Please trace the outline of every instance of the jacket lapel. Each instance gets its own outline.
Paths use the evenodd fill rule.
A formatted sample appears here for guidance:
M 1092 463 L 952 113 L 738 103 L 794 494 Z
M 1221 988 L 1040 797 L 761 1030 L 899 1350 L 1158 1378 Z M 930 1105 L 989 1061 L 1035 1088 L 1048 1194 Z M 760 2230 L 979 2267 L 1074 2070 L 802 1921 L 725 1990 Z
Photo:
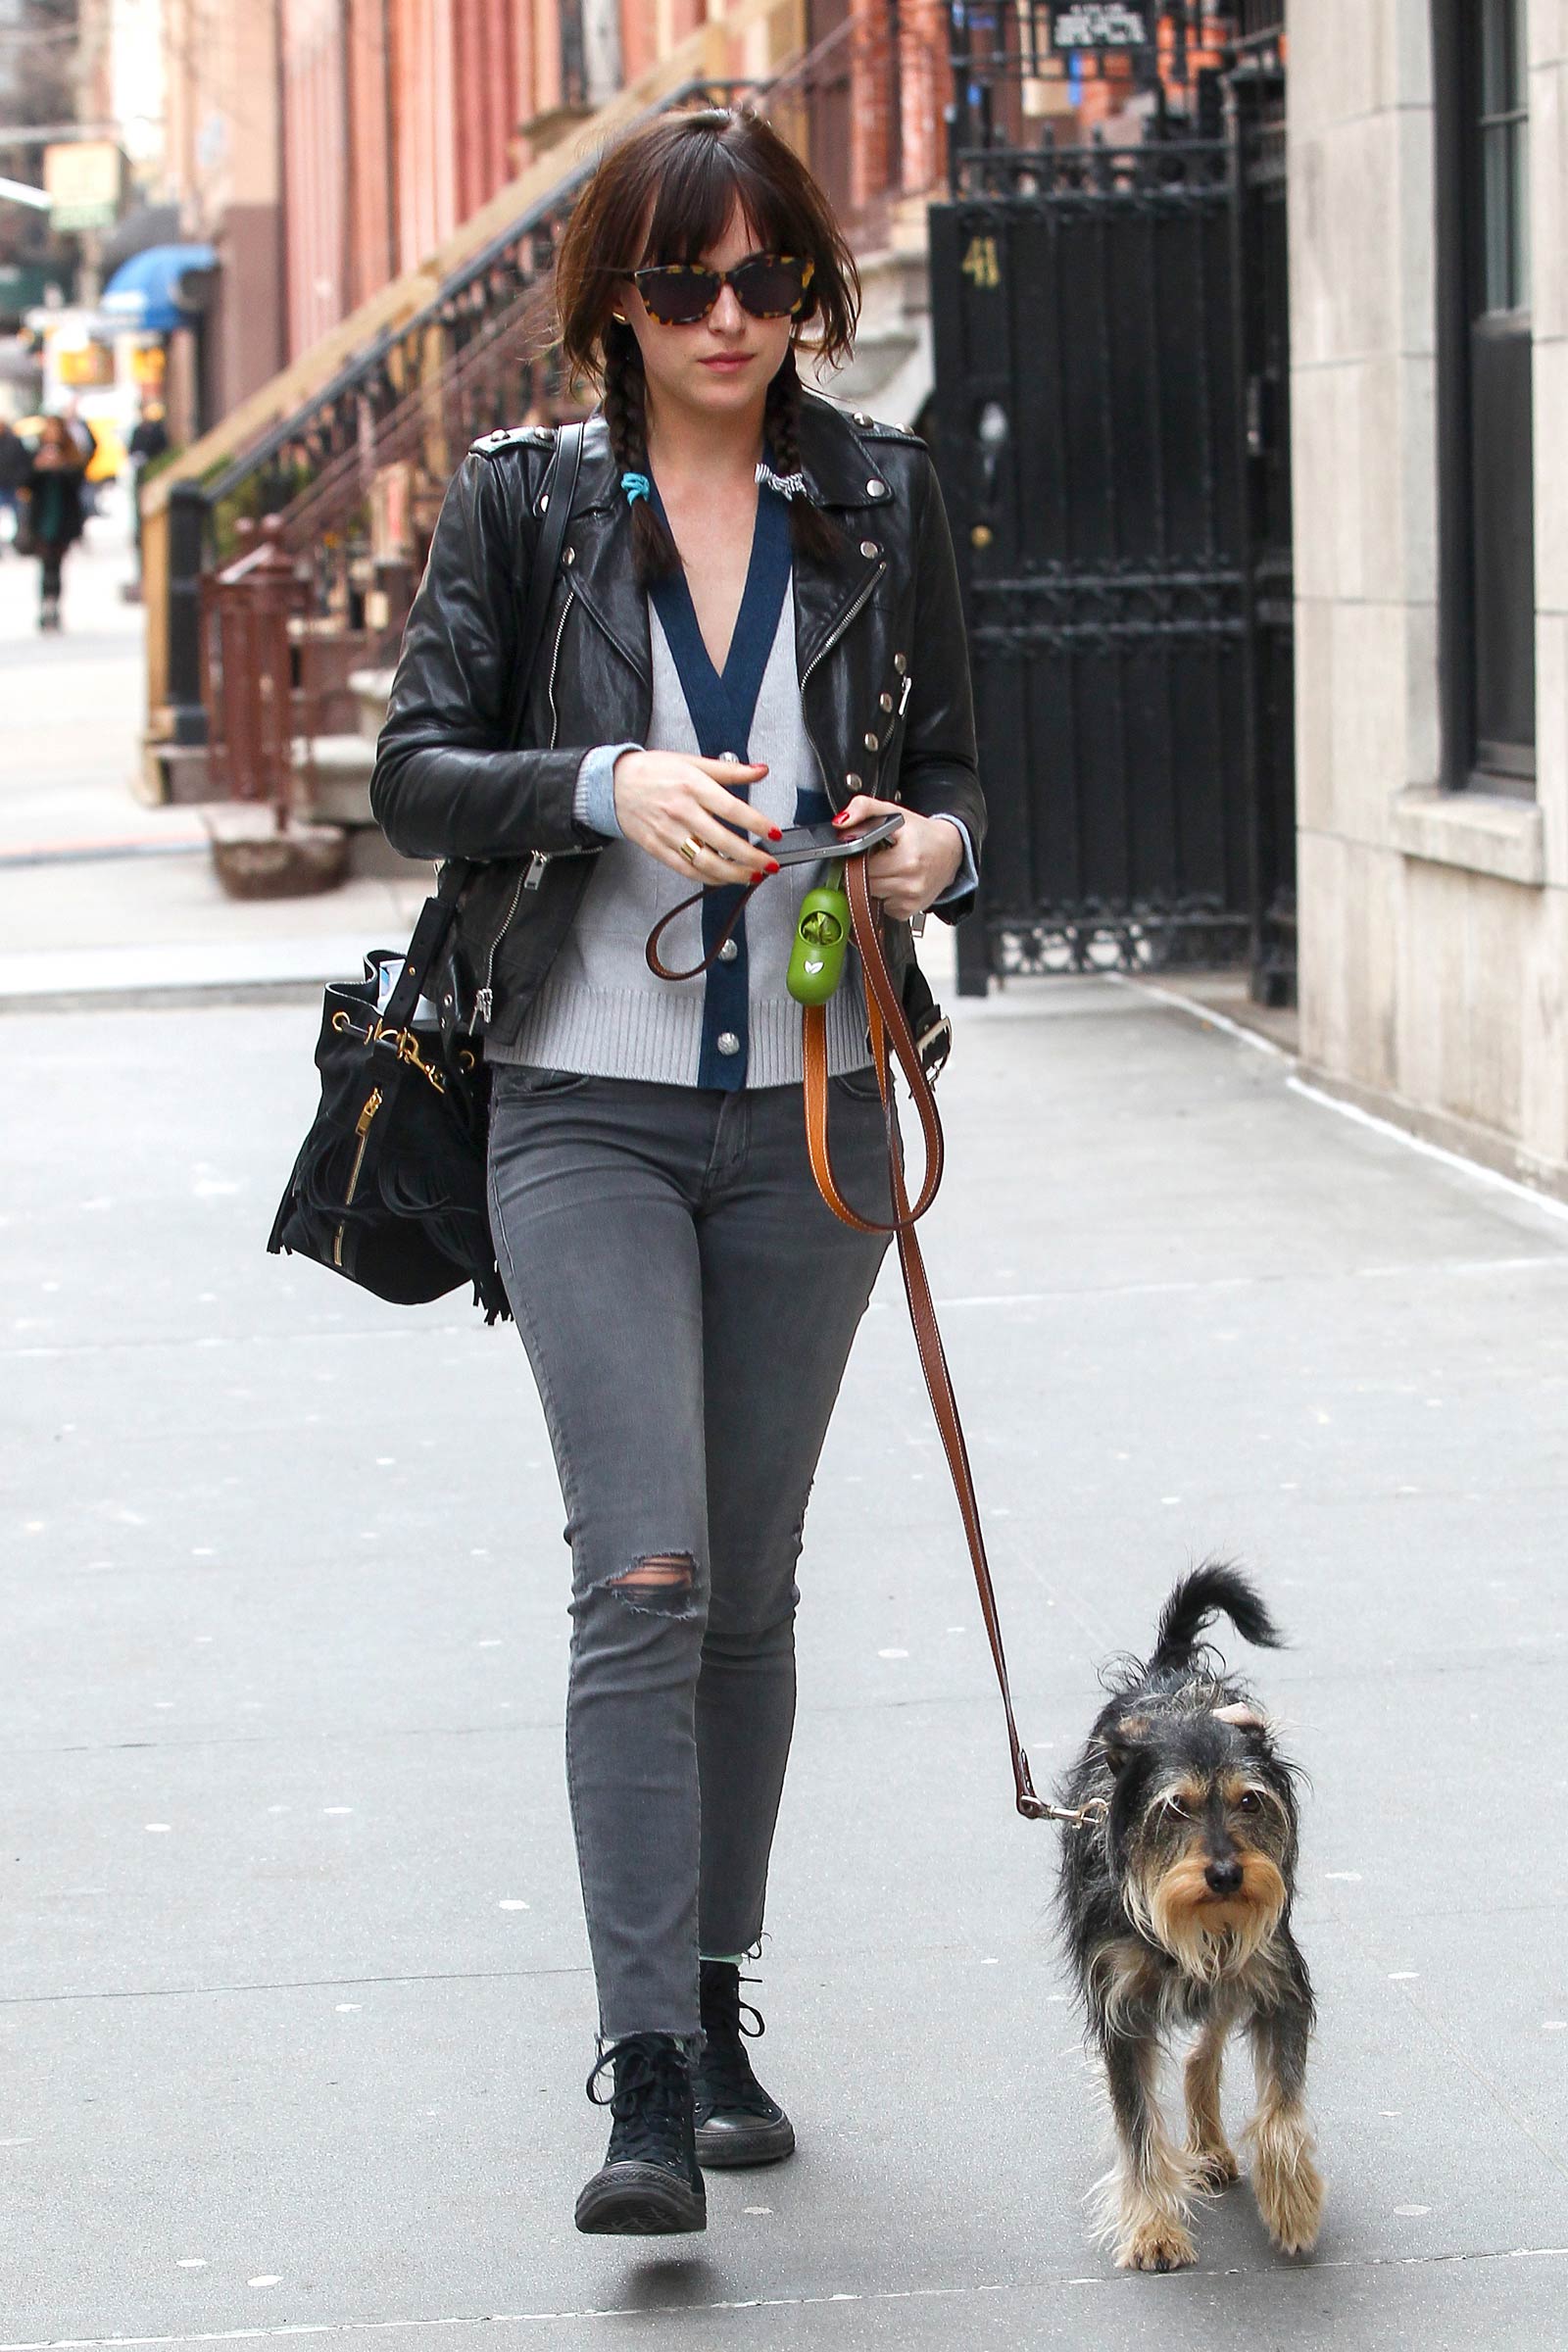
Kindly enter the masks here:
M 630 508 L 619 486 L 606 427 L 600 417 L 589 421 L 568 536 L 574 557 L 565 580 L 592 618 L 652 692 L 652 660 L 647 602 L 633 572 Z
M 828 564 L 797 555 L 794 575 L 798 675 L 802 679 L 864 593 L 866 566 L 855 544 L 869 525 L 872 510 L 892 506 L 892 488 L 842 412 L 820 397 L 806 393 L 801 402 L 800 441 L 803 469 L 811 501 L 837 516 L 853 545 L 844 557 Z
M 635 580 L 632 567 L 630 507 L 620 489 L 603 419 L 589 422 L 568 540 L 575 553 L 567 582 L 589 614 L 651 691 L 652 662 L 647 601 Z M 813 502 L 837 515 L 854 542 L 879 510 L 891 507 L 895 493 L 847 416 L 832 404 L 808 391 L 801 401 L 800 447 L 808 491 Z M 865 591 L 865 565 L 854 545 L 846 558 L 825 564 L 801 555 L 795 559 L 793 580 L 798 674 L 802 679 Z

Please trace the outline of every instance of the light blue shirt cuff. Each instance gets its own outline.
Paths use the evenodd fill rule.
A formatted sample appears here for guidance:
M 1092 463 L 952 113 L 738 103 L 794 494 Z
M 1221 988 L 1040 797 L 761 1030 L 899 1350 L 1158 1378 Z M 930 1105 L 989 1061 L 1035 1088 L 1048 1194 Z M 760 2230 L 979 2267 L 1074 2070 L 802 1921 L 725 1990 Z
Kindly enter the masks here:
M 948 812 L 937 812 L 940 819 L 953 825 L 960 835 L 963 852 L 962 863 L 954 881 L 933 904 L 938 906 L 975 890 L 979 881 L 971 837 L 967 827 L 959 818 Z
M 614 762 L 623 752 L 640 750 L 645 748 L 633 741 L 591 748 L 584 756 L 579 766 L 573 794 L 573 813 L 576 820 L 608 838 L 621 838 L 621 829 L 616 818 L 613 788 Z

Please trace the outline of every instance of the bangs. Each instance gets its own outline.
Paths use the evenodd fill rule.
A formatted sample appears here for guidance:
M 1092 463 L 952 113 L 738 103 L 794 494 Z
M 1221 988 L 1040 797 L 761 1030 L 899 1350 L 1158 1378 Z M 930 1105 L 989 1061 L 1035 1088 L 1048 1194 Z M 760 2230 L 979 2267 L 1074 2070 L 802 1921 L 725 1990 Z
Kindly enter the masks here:
M 698 262 L 705 251 L 721 241 L 738 202 L 754 240 L 753 250 L 795 253 L 815 259 L 809 220 L 798 218 L 777 187 L 743 155 L 728 147 L 721 131 L 715 136 L 704 129 L 684 131 L 664 159 L 638 266 Z
M 861 290 L 856 262 L 829 204 L 805 163 L 763 119 L 748 111 L 709 108 L 663 116 L 620 135 L 605 152 L 571 213 L 557 257 L 555 278 L 561 344 L 569 378 L 604 383 L 609 347 L 627 330 L 616 315 L 617 281 L 639 268 L 697 263 L 724 237 L 737 207 L 746 225 L 749 251 L 791 254 L 812 264 L 813 274 L 791 335 L 823 361 L 839 363 L 852 351 Z

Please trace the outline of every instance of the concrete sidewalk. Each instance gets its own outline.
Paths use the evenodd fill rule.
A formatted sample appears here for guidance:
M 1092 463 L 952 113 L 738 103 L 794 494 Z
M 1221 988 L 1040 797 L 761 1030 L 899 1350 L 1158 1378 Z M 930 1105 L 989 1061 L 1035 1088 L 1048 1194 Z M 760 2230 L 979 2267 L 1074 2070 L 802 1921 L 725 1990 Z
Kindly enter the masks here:
M 1331 2198 L 1319 2258 L 1294 2267 L 1271 2256 L 1244 2185 L 1201 2221 L 1196 2274 L 1122 2278 L 1086 2244 L 1080 2200 L 1102 2162 L 1102 2128 L 1048 1928 L 1056 1833 L 1012 1817 L 1002 1726 L 960 1539 L 895 1282 L 885 1282 L 858 1345 L 807 1533 L 799 1743 L 780 1835 L 763 1979 L 765 2076 L 797 2117 L 801 2154 L 779 2171 L 713 2179 L 709 2234 L 674 2251 L 577 2238 L 570 2203 L 604 2137 L 581 2094 L 594 2022 L 560 1762 L 566 1565 L 546 1439 L 514 1333 L 486 1331 L 463 1303 L 402 1315 L 261 1246 L 314 1092 L 306 1006 L 10 1017 L 4 1026 L 17 1101 L 0 1231 L 6 1332 L 7 1886 L 0 2345 L 285 2336 L 450 2345 L 868 2347 L 1560 2347 L 1568 2275 L 1568 1838 L 1563 1829 L 1568 1224 L 1546 1205 L 1342 1118 L 1291 1087 L 1288 1064 L 1123 986 L 1063 982 L 962 1007 L 944 1098 L 952 1160 L 927 1245 L 988 1519 L 1024 1732 L 1040 1774 L 1061 1765 L 1095 1713 L 1100 1661 L 1147 1642 L 1168 1582 L 1196 1554 L 1233 1551 L 1254 1570 L 1297 1645 L 1251 1664 L 1311 1776 L 1298 1923 L 1323 2010 L 1310 2086 Z

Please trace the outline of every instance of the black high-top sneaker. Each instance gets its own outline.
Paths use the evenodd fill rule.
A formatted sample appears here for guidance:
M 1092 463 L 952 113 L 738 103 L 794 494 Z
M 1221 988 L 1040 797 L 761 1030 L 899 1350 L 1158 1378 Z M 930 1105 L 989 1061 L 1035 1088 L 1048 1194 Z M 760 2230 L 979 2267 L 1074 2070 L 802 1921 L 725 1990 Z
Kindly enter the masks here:
M 758 2082 L 745 2048 L 746 2039 L 760 2037 L 765 2029 L 759 2011 L 740 2000 L 740 1971 L 735 1963 L 705 1960 L 700 1964 L 701 2018 L 706 2047 L 694 2070 L 697 2157 L 709 2169 L 741 2168 L 778 2163 L 795 2152 L 795 2132 L 786 2112 Z M 742 2021 L 748 2017 L 756 2022 L 750 2033 Z
M 589 2100 L 612 2110 L 612 2122 L 605 2163 L 583 2187 L 575 2206 L 576 2228 L 586 2233 L 656 2234 L 702 2231 L 707 2228 L 706 2192 L 695 2150 L 692 2072 L 682 2043 L 670 2035 L 641 2033 L 622 2039 L 607 2050 L 587 2079 Z M 599 2096 L 595 2086 L 607 2066 L 612 2070 L 613 2088 L 608 2100 Z

